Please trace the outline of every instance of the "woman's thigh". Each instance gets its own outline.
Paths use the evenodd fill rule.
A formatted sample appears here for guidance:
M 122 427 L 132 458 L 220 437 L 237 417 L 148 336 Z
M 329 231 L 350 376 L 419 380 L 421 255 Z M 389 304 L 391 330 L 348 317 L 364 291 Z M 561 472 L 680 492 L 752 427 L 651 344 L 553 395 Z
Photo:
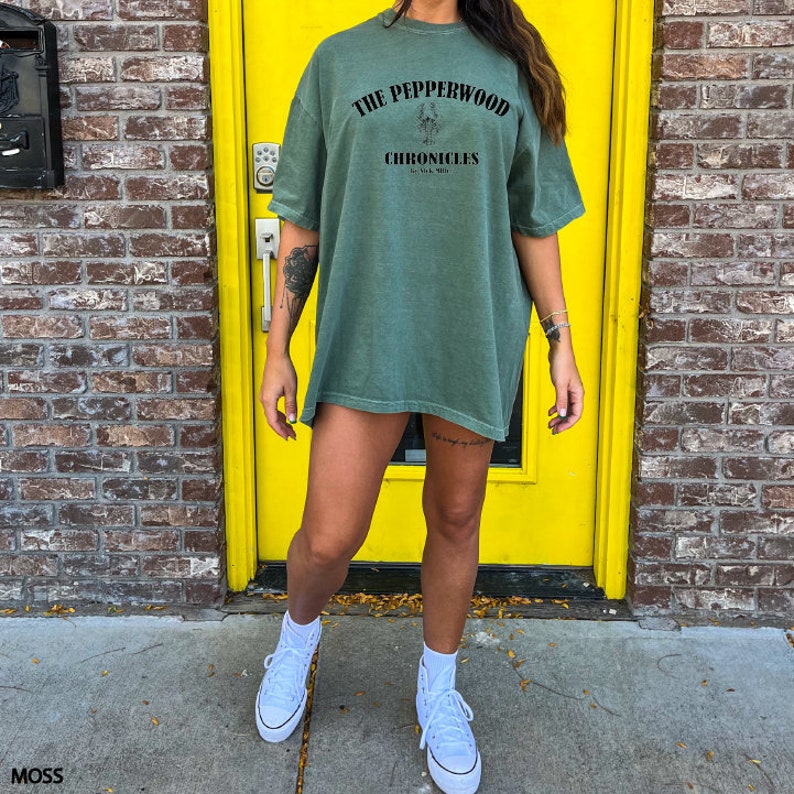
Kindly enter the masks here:
M 474 521 L 478 522 L 484 499 L 489 467 L 494 441 L 437 416 L 424 414 L 423 418 L 427 463 L 423 501 L 427 517 L 451 526 L 459 525 L 463 527 Z M 427 528 L 432 531 L 431 520 Z
M 307 497 L 301 529 L 315 542 L 330 545 L 338 549 L 357 550 L 367 534 L 385 470 L 404 431 L 409 414 L 375 414 L 328 403 L 318 405 L 312 436 Z

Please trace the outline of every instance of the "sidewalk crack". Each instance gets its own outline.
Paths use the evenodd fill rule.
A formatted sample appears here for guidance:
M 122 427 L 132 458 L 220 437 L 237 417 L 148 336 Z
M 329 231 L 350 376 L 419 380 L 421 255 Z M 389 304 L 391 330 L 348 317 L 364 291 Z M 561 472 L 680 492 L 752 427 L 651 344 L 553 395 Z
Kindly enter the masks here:
M 304 785 L 304 774 L 305 768 L 308 762 L 308 747 L 310 735 L 310 726 L 314 693 L 315 681 L 319 655 L 319 644 L 313 656 L 310 668 L 310 673 L 307 688 L 307 702 L 305 712 L 301 747 L 300 751 L 298 773 L 296 784 L 296 794 L 302 794 Z

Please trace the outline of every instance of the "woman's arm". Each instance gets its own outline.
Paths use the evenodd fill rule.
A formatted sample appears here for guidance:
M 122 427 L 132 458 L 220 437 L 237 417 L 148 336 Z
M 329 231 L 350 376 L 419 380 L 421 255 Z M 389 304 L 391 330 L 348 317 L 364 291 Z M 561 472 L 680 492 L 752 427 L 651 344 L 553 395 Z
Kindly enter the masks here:
M 271 324 L 266 344 L 267 354 L 259 396 L 269 426 L 284 439 L 297 437 L 292 425 L 297 419 L 297 378 L 290 356 L 290 341 L 311 290 L 317 270 L 319 234 L 285 221 L 282 229 L 277 269 L 277 273 Z M 284 413 L 278 411 L 278 401 L 284 397 Z
M 513 241 L 524 280 L 540 318 L 552 317 L 543 323 L 544 332 L 559 323 L 568 322 L 561 275 L 559 246 L 556 234 L 541 238 L 535 238 L 513 232 Z M 550 408 L 548 414 L 553 417 L 548 425 L 554 434 L 567 430 L 577 422 L 582 414 L 584 391 L 575 360 L 569 326 L 554 329 L 548 336 L 551 379 L 556 391 L 555 405 Z

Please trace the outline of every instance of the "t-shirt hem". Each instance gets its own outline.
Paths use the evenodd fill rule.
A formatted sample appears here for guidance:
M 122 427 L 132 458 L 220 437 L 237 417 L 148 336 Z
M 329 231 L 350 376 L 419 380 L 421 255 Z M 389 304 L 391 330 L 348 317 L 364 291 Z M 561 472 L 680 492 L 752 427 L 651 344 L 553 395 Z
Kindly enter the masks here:
M 331 392 L 323 392 L 317 396 L 314 406 L 305 408 L 300 418 L 301 422 L 311 427 L 314 420 L 316 403 L 326 402 L 368 412 L 385 414 L 406 412 L 425 413 L 438 416 L 488 438 L 501 442 L 506 439 L 508 428 L 499 428 L 445 406 L 429 401 L 418 400 L 382 401 Z
M 558 231 L 572 221 L 584 214 L 585 210 L 583 203 L 580 203 L 563 214 L 545 224 L 538 226 L 527 226 L 515 223 L 511 223 L 511 228 L 519 233 L 535 237 L 541 237 L 548 236 Z
M 318 220 L 301 212 L 294 208 L 275 199 L 272 199 L 267 210 L 276 214 L 280 219 L 289 221 L 299 226 L 308 230 L 315 231 L 319 230 L 320 224 Z

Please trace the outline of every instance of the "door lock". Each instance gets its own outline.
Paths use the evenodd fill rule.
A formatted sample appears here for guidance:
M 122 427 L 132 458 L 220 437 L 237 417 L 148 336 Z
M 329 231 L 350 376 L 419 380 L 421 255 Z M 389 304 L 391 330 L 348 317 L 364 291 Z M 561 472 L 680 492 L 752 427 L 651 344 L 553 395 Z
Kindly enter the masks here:
M 255 191 L 259 193 L 272 193 L 275 176 L 280 155 L 280 146 L 275 143 L 254 143 L 253 148 L 253 166 L 254 176 L 253 183 Z
M 271 278 L 271 259 L 278 259 L 278 254 L 280 242 L 280 223 L 278 218 L 257 218 L 255 222 L 256 252 L 257 258 L 262 260 L 263 292 L 263 304 L 261 312 L 261 324 L 263 333 L 269 331 L 272 315 Z

